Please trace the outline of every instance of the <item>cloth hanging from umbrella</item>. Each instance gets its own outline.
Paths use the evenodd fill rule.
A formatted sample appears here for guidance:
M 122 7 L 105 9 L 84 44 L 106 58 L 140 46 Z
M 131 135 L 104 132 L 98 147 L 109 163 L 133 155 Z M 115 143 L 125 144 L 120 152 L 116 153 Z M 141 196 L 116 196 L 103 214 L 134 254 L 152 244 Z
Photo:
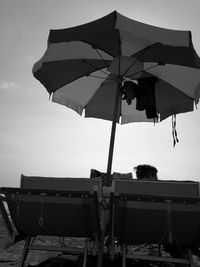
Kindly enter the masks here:
M 47 49 L 43 57 L 33 66 L 33 74 L 45 87 L 51 96 L 53 101 L 71 108 L 81 115 L 84 111 L 85 117 L 99 118 L 112 121 L 112 128 L 107 173 L 109 177 L 111 171 L 116 123 L 126 124 L 125 123 L 145 121 L 161 121 L 172 115 L 175 119 L 176 114 L 192 111 L 199 101 L 200 93 L 200 59 L 193 46 L 190 31 L 173 30 L 157 27 L 139 22 L 126 17 L 115 11 L 106 16 L 91 22 L 78 26 L 64 29 L 50 30 Z M 173 120 L 173 133 L 174 141 L 177 142 L 176 129 L 176 121 Z

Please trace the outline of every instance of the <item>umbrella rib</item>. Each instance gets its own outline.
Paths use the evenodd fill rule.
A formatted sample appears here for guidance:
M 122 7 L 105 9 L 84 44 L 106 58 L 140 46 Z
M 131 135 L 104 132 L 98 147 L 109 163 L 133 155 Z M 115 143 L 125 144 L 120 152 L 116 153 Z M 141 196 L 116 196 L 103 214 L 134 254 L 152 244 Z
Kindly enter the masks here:
M 105 77 L 98 76 L 96 75 L 91 74 L 87 76 L 101 79 L 105 80 Z M 114 76 L 113 79 L 111 76 L 110 78 L 106 78 L 106 79 L 111 81 L 115 81 L 115 80 Z
M 116 79 L 112 78 L 114 79 L 108 77 L 107 76 L 106 81 L 110 81 L 111 82 L 107 82 L 106 85 L 110 85 L 114 83 L 116 83 Z M 101 79 L 105 80 L 105 78 L 103 77 L 98 76 L 94 75 L 89 75 L 89 77 L 92 77 Z M 102 84 L 103 86 L 103 83 Z
M 140 58 L 136 58 L 136 59 L 128 68 L 122 75 L 125 76 L 128 72 L 136 63 L 139 59 Z
M 108 69 L 109 66 L 107 62 L 103 57 L 99 50 L 96 48 L 95 49 L 95 50 L 100 57 L 106 65 Z M 115 80 L 116 77 L 111 73 L 110 72 L 110 76 L 114 78 Z
M 168 82 L 159 77 L 158 77 L 160 81 L 161 81 L 167 84 L 172 87 L 176 90 L 183 94 L 184 95 L 192 100 L 194 100 L 194 98 L 188 95 L 179 89 Z M 157 76 L 148 72 L 147 73 L 147 74 L 153 76 L 151 77 L 155 77 Z M 145 71 L 149 69 L 149 68 L 145 70 L 144 71 L 145 74 Z
M 194 98 L 188 95 L 179 89 L 168 82 L 160 78 L 158 79 L 160 80 L 172 87 L 176 90 L 183 94 L 184 95 L 192 100 L 194 100 Z M 155 75 L 150 74 L 153 76 Z
M 99 50 L 97 49 L 99 48 L 94 48 L 96 52 L 103 61 L 107 67 L 108 69 L 109 66 L 107 62 L 103 57 Z M 112 73 L 108 74 L 115 79 L 115 77 Z
M 145 69 L 142 71 L 146 71 L 159 66 L 159 62 L 158 64 Z
M 94 65 L 88 62 L 84 59 L 83 62 L 84 63 L 96 69 L 97 67 Z M 108 75 L 110 74 L 106 72 L 101 69 L 97 69 L 104 74 Z
M 144 72 L 148 70 L 156 67 L 160 65 L 158 64 L 153 66 L 152 66 L 148 68 L 141 71 L 136 72 L 132 75 L 127 76 L 125 77 L 130 78 L 134 75 Z
M 102 60 L 103 60 L 107 67 L 108 67 L 108 64 L 101 54 L 96 47 L 95 50 Z
M 153 46 L 156 44 L 154 44 L 149 46 L 144 49 L 143 50 L 141 54 L 140 53 L 139 57 L 136 57 L 136 59 L 128 68 L 123 75 L 124 77 L 128 72 L 137 62 L 138 60 L 139 62 L 139 59 L 143 56 L 145 52 Z

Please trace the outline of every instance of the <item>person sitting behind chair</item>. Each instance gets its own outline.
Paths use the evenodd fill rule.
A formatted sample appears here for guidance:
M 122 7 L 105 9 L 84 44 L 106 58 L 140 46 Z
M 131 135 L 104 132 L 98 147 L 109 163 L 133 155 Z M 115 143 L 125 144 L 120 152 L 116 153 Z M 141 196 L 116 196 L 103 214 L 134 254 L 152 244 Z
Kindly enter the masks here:
M 157 175 L 158 170 L 153 166 L 144 164 L 143 165 L 139 165 L 135 167 L 134 168 L 135 173 L 136 171 L 136 175 L 137 179 L 142 180 L 158 180 Z

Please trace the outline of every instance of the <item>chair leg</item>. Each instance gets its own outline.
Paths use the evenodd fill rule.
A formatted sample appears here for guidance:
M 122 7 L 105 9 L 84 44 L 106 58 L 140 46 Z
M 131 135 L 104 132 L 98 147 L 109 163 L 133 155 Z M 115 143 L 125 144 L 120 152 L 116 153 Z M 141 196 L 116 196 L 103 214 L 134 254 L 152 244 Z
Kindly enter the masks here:
M 114 260 L 115 254 L 115 240 L 113 239 L 112 238 L 110 248 L 110 252 L 111 260 Z
M 112 205 L 111 220 L 111 243 L 110 248 L 111 260 L 114 260 L 115 252 L 115 247 L 114 232 L 114 205 Z
M 93 256 L 96 256 L 98 252 L 98 245 L 99 239 L 97 235 L 96 235 L 94 239 L 92 253 Z
M 100 245 L 99 254 L 97 260 L 97 267 L 102 267 L 103 263 L 103 257 L 104 249 L 104 245 L 105 233 L 103 228 L 101 235 Z
M 29 251 L 29 247 L 28 249 L 31 239 L 31 237 L 27 237 L 25 243 L 22 255 L 19 263 L 19 267 L 23 267 L 27 256 Z
M 103 207 L 102 211 L 101 220 L 101 227 L 100 242 L 100 246 L 99 253 L 97 261 L 97 267 L 102 267 L 103 263 L 104 246 L 105 237 L 106 229 L 106 211 Z
M 87 259 L 88 247 L 88 240 L 86 240 L 85 243 L 84 253 L 83 262 L 83 267 L 86 267 L 87 263 Z
M 189 262 L 190 266 L 190 267 L 194 267 L 194 264 L 192 256 L 191 250 L 188 250 L 188 257 L 190 264 Z
M 126 267 L 126 245 L 123 244 L 122 247 L 122 267 Z

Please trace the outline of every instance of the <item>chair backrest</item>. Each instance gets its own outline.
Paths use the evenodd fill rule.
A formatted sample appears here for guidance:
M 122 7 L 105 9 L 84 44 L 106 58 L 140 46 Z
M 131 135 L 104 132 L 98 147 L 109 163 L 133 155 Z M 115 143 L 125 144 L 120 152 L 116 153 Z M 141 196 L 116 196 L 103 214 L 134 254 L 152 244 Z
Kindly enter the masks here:
M 26 189 L 36 189 L 55 190 L 76 191 L 87 191 L 93 193 L 91 192 L 97 191 L 98 194 L 100 194 L 101 190 L 102 183 L 100 178 L 88 179 L 90 178 L 63 178 L 47 177 L 31 176 L 27 176 L 21 175 L 21 180 L 20 187 Z
M 113 190 L 115 194 L 123 194 L 148 195 L 154 196 L 161 197 L 159 196 L 166 197 L 191 198 L 199 198 L 199 184 L 198 182 L 188 181 L 183 181 L 185 182 L 179 181 L 146 181 L 148 180 L 143 181 L 135 179 L 130 180 L 116 179 L 117 180 L 113 180 Z
M 150 244 L 168 244 L 170 241 L 170 244 L 177 246 L 177 244 L 186 248 L 191 248 L 195 245 L 200 245 L 200 217 L 199 182 L 159 181 L 121 180 L 113 180 L 113 191 L 111 199 L 111 206 L 113 207 L 111 211 L 112 222 L 111 235 L 115 237 L 120 243 L 131 244 L 141 243 Z M 126 231 L 121 231 L 121 229 L 126 229 Z
M 100 230 L 100 223 L 98 211 L 98 201 L 96 192 L 92 193 L 83 191 L 75 192 L 59 190 L 40 189 L 36 188 L 32 189 L 5 187 L 6 188 L 1 188 L 2 192 L 5 196 L 6 200 L 12 220 L 18 233 L 22 235 L 34 236 L 39 235 L 57 236 L 76 237 L 86 237 L 93 238 Z

